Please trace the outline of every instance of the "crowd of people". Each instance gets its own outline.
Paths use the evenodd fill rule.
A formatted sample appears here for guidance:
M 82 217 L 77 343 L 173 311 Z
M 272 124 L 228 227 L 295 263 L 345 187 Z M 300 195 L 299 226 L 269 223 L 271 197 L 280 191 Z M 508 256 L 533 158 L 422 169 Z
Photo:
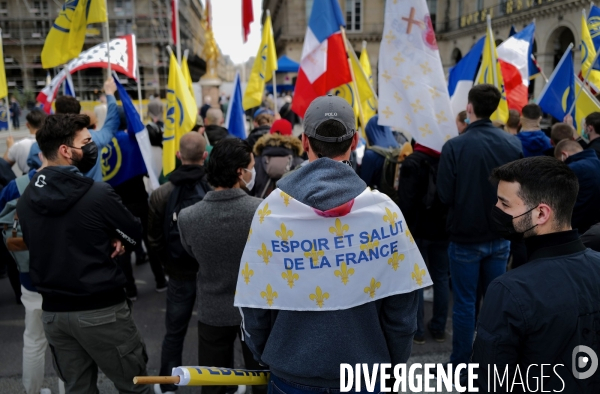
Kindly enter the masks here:
M 231 136 L 223 124 L 223 110 L 208 103 L 200 109 L 198 125 L 180 139 L 177 169 L 163 178 L 162 186 L 148 194 L 141 176 L 113 188 L 102 181 L 101 152 L 117 132 L 126 128 L 114 96 L 116 85 L 110 78 L 104 85 L 104 107 L 86 116 L 75 98 L 59 96 L 53 116 L 34 109 L 26 117 L 29 136 L 15 143 L 10 137 L 1 170 L 0 223 L 5 225 L 0 257 L 12 268 L 11 283 L 25 310 L 23 385 L 28 394 L 42 390 L 45 350 L 50 347 L 61 393 L 95 392 L 99 368 L 121 393 L 174 393 L 177 385 L 133 385 L 132 377 L 146 375 L 148 358 L 145 344 L 132 315 L 137 293 L 131 265 L 132 253 L 139 264 L 149 260 L 158 292 L 166 292 L 165 335 L 161 347 L 160 375 L 170 375 L 173 368 L 181 366 L 185 337 L 195 309 L 198 322 L 198 365 L 233 368 L 234 340 L 241 338 L 245 368 L 272 371 L 269 386 L 253 386 L 253 392 L 314 393 L 340 389 L 339 364 L 406 363 L 413 348 L 426 342 L 426 330 L 436 342 L 445 342 L 449 309 L 452 304 L 452 350 L 450 364 L 471 362 L 505 368 L 563 364 L 544 384 L 545 389 L 574 393 L 597 393 L 600 389 L 600 372 L 587 380 L 577 380 L 571 373 L 573 347 L 584 344 L 600 352 L 597 336 L 600 318 L 600 187 L 600 113 L 587 114 L 581 139 L 568 116 L 546 132 L 541 129 L 542 111 L 537 104 L 528 104 L 520 112 L 512 110 L 506 125 L 494 125 L 490 119 L 502 95 L 492 84 L 472 87 L 467 108 L 456 117 L 458 136 L 447 141 L 439 153 L 410 139 L 409 135 L 378 125 L 377 114 L 364 126 L 364 138 L 357 129 L 353 109 L 342 99 L 332 95 L 317 98 L 306 111 L 301 136 L 294 135 L 290 96 L 283 98 L 279 114 L 264 106 L 252 112 L 253 127 L 245 141 Z M 290 209 L 275 215 L 282 224 L 280 239 L 291 237 L 283 223 L 294 220 L 302 205 L 316 213 L 305 226 L 319 229 L 337 220 L 330 232 L 344 235 L 343 219 L 352 217 L 354 207 L 386 206 L 390 229 L 402 230 L 401 247 L 416 244 L 433 284 L 433 317 L 424 322 L 424 285 L 392 284 L 390 295 L 374 297 L 378 286 L 366 289 L 350 279 L 351 271 L 340 272 L 344 284 L 372 298 L 334 310 L 322 309 L 325 298 L 319 287 L 307 302 L 317 300 L 318 309 L 270 308 L 278 293 L 264 292 L 265 306 L 233 306 L 239 285 L 253 276 L 243 257 L 264 220 L 271 212 L 265 202 L 279 195 Z M 160 155 L 163 105 L 157 96 L 148 104 L 150 138 Z M 208 385 L 201 390 L 214 394 L 234 393 L 237 387 Z M 486 388 L 489 376 L 480 372 L 477 385 Z M 274 252 L 257 250 L 267 265 Z M 6 175 L 15 163 L 24 176 Z M 298 278 L 288 269 L 290 290 Z M 372 211 L 365 220 L 381 220 L 381 215 Z M 306 255 L 322 253 L 314 246 Z M 369 201 L 370 190 L 379 190 Z

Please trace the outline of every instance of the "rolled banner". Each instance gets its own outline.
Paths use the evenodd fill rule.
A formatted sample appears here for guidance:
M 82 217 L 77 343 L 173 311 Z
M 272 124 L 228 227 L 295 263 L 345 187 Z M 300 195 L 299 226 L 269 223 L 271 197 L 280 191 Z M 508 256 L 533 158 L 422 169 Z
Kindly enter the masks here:
M 270 374 L 268 370 L 247 370 L 197 366 L 183 366 L 172 369 L 172 376 L 179 376 L 180 380 L 177 386 L 201 386 L 224 385 L 265 385 L 269 383 Z

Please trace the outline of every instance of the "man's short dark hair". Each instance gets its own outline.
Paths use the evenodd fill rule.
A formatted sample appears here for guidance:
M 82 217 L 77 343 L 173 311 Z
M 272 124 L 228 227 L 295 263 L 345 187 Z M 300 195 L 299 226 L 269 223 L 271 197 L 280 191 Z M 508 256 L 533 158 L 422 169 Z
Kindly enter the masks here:
M 210 154 L 210 159 L 207 166 L 208 181 L 212 186 L 230 188 L 239 181 L 239 175 L 237 171 L 240 168 L 247 168 L 251 161 L 251 155 L 252 149 L 247 142 L 238 138 L 226 138 L 221 140 L 215 145 Z
M 89 126 L 90 119 L 87 115 L 77 114 L 55 114 L 47 117 L 41 129 L 36 134 L 36 139 L 43 154 L 48 160 L 56 160 L 58 148 L 62 145 L 72 146 L 77 132 Z
M 506 124 L 507 127 L 515 129 L 519 127 L 520 121 L 520 115 L 518 111 L 513 109 L 510 109 L 508 118 Z
M 497 108 L 502 97 L 500 91 L 495 86 L 488 84 L 482 84 L 472 87 L 468 94 L 468 101 L 472 106 L 476 117 L 482 119 L 489 118 Z
M 79 114 L 81 110 L 81 106 L 78 100 L 71 96 L 59 96 L 55 101 L 55 114 Z
M 544 156 L 519 159 L 492 170 L 491 178 L 493 181 L 518 182 L 520 186 L 518 196 L 522 199 L 528 210 L 533 208 L 542 203 L 546 204 L 552 208 L 555 216 L 555 222 L 557 226 L 565 226 L 571 224 L 572 211 L 576 201 L 579 187 L 576 175 L 566 164 L 552 157 Z
M 324 142 L 308 136 L 309 143 L 312 150 L 317 156 L 322 157 L 335 158 L 345 154 L 350 148 L 352 144 L 353 138 L 351 138 L 341 142 Z M 340 137 L 346 135 L 347 131 L 344 125 L 338 121 L 332 119 L 323 122 L 316 129 L 317 134 L 324 137 Z
M 574 131 L 573 127 L 566 123 L 559 122 L 553 125 L 551 129 L 551 139 L 555 146 L 561 141 L 565 139 L 573 139 Z
M 35 108 L 29 112 L 26 116 L 26 120 L 32 128 L 37 130 L 41 128 L 46 118 L 46 113 L 39 109 Z
M 585 117 L 585 121 L 586 125 L 592 126 L 597 134 L 600 134 L 600 112 L 594 112 Z
M 540 106 L 534 103 L 533 103 L 525 105 L 522 109 L 522 114 L 524 118 L 537 121 L 543 114 L 542 110 Z

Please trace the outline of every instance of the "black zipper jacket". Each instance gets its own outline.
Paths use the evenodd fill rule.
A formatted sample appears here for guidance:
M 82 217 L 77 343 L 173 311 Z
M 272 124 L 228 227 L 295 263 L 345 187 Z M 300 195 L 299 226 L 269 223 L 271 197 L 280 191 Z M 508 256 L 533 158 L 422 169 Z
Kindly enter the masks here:
M 30 251 L 30 273 L 33 284 L 43 296 L 42 310 L 52 312 L 75 311 L 98 309 L 114 305 L 125 300 L 123 288 L 126 281 L 122 270 L 110 256 L 114 249 L 110 240 L 120 239 L 126 248 L 134 248 L 141 239 L 141 222 L 128 211 L 110 185 L 84 177 L 74 166 L 55 166 L 46 168 L 34 175 L 29 186 L 19 200 L 17 210 L 23 233 L 23 238 Z

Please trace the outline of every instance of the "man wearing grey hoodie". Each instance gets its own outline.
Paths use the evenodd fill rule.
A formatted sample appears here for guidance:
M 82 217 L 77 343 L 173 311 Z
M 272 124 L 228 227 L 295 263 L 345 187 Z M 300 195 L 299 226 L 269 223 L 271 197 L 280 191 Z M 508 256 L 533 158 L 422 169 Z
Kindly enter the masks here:
M 271 373 L 270 391 L 282 393 L 309 393 L 340 388 L 340 364 L 374 363 L 405 363 L 411 354 L 412 341 L 416 328 L 416 317 L 418 302 L 416 290 L 382 298 L 356 306 L 338 310 L 304 311 L 265 309 L 242 307 L 244 340 L 259 362 L 270 367 Z M 315 99 L 307 110 L 304 120 L 303 149 L 308 153 L 309 163 L 294 171 L 277 183 L 278 188 L 295 200 L 320 212 L 324 225 L 334 217 L 350 214 L 354 200 L 366 190 L 367 186 L 353 170 L 349 161 L 351 152 L 358 145 L 359 135 L 355 129 L 355 120 L 352 108 L 341 98 L 329 95 Z

